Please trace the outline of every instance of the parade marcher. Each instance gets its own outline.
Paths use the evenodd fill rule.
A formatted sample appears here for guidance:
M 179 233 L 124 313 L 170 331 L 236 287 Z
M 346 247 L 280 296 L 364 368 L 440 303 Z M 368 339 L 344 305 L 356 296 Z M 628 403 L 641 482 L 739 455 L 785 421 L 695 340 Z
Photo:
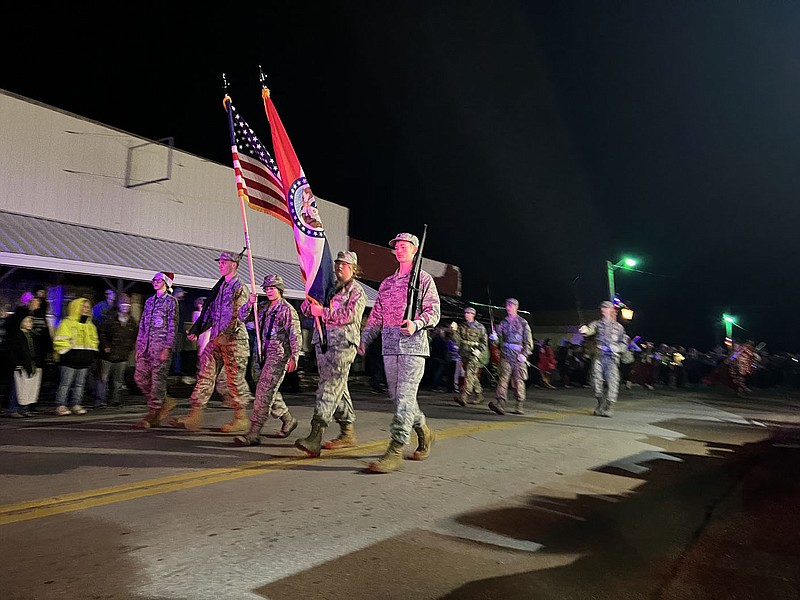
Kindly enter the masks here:
M 620 378 L 619 366 L 620 356 L 626 346 L 626 335 L 624 327 L 616 321 L 617 311 L 612 301 L 603 301 L 599 306 L 603 317 L 599 320 L 593 321 L 587 325 L 581 325 L 579 329 L 580 333 L 594 338 L 595 350 L 592 366 L 592 381 L 596 403 L 593 414 L 596 416 L 611 417 L 613 412 L 613 405 L 617 400 Z
M 486 350 L 488 342 L 485 327 L 475 319 L 476 311 L 474 307 L 465 307 L 464 312 L 465 321 L 459 324 L 455 322 L 451 323 L 451 335 L 457 345 L 464 373 L 464 383 L 458 392 L 456 400 L 459 405 L 464 406 L 468 403 L 473 404 L 480 404 L 484 400 L 482 387 L 480 381 L 480 375 L 482 366 L 481 357 Z
M 234 437 L 234 446 L 252 446 L 260 444 L 260 433 L 268 417 L 282 420 L 282 426 L 278 437 L 288 437 L 299 423 L 291 414 L 282 397 L 279 388 L 287 372 L 292 372 L 297 369 L 301 342 L 301 331 L 299 318 L 295 309 L 283 297 L 285 285 L 281 275 L 267 275 L 263 281 L 262 288 L 267 297 L 267 301 L 258 305 L 259 328 L 261 333 L 261 367 L 255 394 L 254 406 L 250 419 L 250 427 L 248 434 Z M 249 301 L 239 309 L 239 319 L 246 322 L 258 297 L 251 293 Z
M 107 402 L 112 406 L 121 406 L 120 391 L 124 382 L 125 372 L 131 352 L 135 349 L 139 329 L 137 321 L 131 314 L 131 301 L 128 294 L 122 293 L 119 297 L 118 308 L 112 311 L 103 322 L 99 329 L 100 348 L 104 349 L 98 387 L 98 397 L 95 404 L 96 408 L 106 406 Z M 109 382 L 111 382 L 111 398 L 108 402 L 108 392 Z
M 187 338 L 193 341 L 205 331 L 210 329 L 210 341 L 200 355 L 196 384 L 190 398 L 191 409 L 188 415 L 170 422 L 173 426 L 197 432 L 202 426 L 203 411 L 214 390 L 218 374 L 224 369 L 226 379 L 228 396 L 233 405 L 234 413 L 232 420 L 221 427 L 221 432 L 247 432 L 251 424 L 246 414 L 246 407 L 252 397 L 245 377 L 249 354 L 248 334 L 244 323 L 239 316 L 240 309 L 249 300 L 249 289 L 239 280 L 237 272 L 241 256 L 231 252 L 222 252 L 218 260 L 219 270 L 221 277 L 215 285 L 204 305 L 200 316 L 191 327 Z
M 505 308 L 507 315 L 498 325 L 495 332 L 490 336 L 490 340 L 499 347 L 501 356 L 496 393 L 496 402 L 490 402 L 488 406 L 490 410 L 501 415 L 505 414 L 505 408 L 509 382 L 515 393 L 516 404 L 514 414 L 524 414 L 523 406 L 526 396 L 526 381 L 528 377 L 528 360 L 533 348 L 533 338 L 531 329 L 527 321 L 518 315 L 519 301 L 514 298 L 510 298 L 505 301 Z
M 140 428 L 158 427 L 176 405 L 175 400 L 167 396 L 167 384 L 178 327 L 178 304 L 171 292 L 174 274 L 170 272 L 159 272 L 153 276 L 152 283 L 155 294 L 147 299 L 142 312 L 136 344 L 136 365 L 134 375 L 134 381 L 147 399 L 148 413 L 135 425 Z
M 380 473 L 395 471 L 402 466 L 404 446 L 409 442 L 412 427 L 418 437 L 418 447 L 411 457 L 415 460 L 423 460 L 429 456 L 434 437 L 418 404 L 417 391 L 424 372 L 425 358 L 429 353 L 428 329 L 436 326 L 440 317 L 440 298 L 432 275 L 423 270 L 419 271 L 419 297 L 413 320 L 404 320 L 409 282 L 415 256 L 419 247 L 419 238 L 409 233 L 400 233 L 388 243 L 394 250 L 395 257 L 399 264 L 398 270 L 380 283 L 378 295 L 362 334 L 358 352 L 363 356 L 368 345 L 380 332 L 382 336 L 382 351 L 389 395 L 395 404 L 395 415 L 390 425 L 391 441 L 383 456 L 368 467 L 370 471 Z
M 319 456 L 322 448 L 321 439 L 324 431 L 334 418 L 340 426 L 340 436 L 323 444 L 326 449 L 348 448 L 357 445 L 354 430 L 355 414 L 347 383 L 350 369 L 355 358 L 360 339 L 361 322 L 366 302 L 366 296 L 363 287 L 354 279 L 358 272 L 357 254 L 351 251 L 340 251 L 334 263 L 336 279 L 335 292 L 327 308 L 306 299 L 301 306 L 302 313 L 320 320 L 327 332 L 327 350 L 322 349 L 319 329 L 315 327 L 312 340 L 314 346 L 319 375 L 314 413 L 311 422 L 311 431 L 307 437 L 296 441 L 295 446 L 311 457 Z
M 95 360 L 98 353 L 99 343 L 97 330 L 92 321 L 92 308 L 88 299 L 81 297 L 70 302 L 67 309 L 67 315 L 59 324 L 54 335 L 54 348 L 59 358 L 60 368 L 60 379 L 56 394 L 56 415 L 67 416 L 71 414 L 83 415 L 87 412 L 81 405 L 88 370 Z M 72 411 L 67 407 L 67 397 L 72 391 Z

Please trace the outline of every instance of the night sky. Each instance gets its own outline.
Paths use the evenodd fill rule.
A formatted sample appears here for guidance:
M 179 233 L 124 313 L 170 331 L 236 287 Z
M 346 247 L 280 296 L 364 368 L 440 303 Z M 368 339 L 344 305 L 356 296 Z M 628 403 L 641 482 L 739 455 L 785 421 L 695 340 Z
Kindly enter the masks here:
M 464 299 L 482 302 L 516 296 L 527 310 L 571 310 L 594 308 L 607 293 L 605 263 L 631 254 L 641 259 L 641 272 L 617 272 L 617 292 L 637 311 L 628 331 L 656 342 L 710 348 L 721 339 L 720 313 L 736 313 L 743 327 L 736 336 L 767 342 L 770 350 L 798 350 L 796 314 L 800 292 L 793 268 L 798 262 L 797 228 L 800 221 L 800 2 L 608 2 L 458 1 L 394 2 L 369 0 L 354 2 L 230 2 L 230 10 L 137 3 L 114 15 L 107 3 L 63 3 L 48 12 L 31 3 L 5 9 L 1 88 L 147 138 L 175 137 L 176 148 L 228 165 L 232 159 L 221 90 L 224 71 L 234 104 L 266 144 L 271 139 L 260 96 L 258 65 L 266 71 L 273 98 L 316 195 L 351 208 L 351 236 L 384 245 L 397 231 L 429 229 L 426 255 L 462 268 Z

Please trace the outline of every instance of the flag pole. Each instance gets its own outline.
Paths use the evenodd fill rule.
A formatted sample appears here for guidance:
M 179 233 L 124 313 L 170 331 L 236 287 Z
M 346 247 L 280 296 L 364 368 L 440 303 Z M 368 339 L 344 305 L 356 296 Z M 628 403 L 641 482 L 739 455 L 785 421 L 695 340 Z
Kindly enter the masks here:
M 257 355 L 260 365 L 262 358 L 261 335 L 258 317 L 258 304 L 257 300 L 258 294 L 256 285 L 247 218 L 245 205 L 247 197 L 242 185 L 237 185 L 237 191 L 239 198 L 244 232 L 245 248 L 247 253 L 252 293 L 256 295 L 256 301 L 252 307 L 255 325 L 255 330 L 257 349 Z M 237 180 L 241 178 L 240 167 L 238 167 L 238 155 L 234 132 L 232 115 L 230 108 L 232 100 L 227 93 L 228 84 L 223 72 L 223 89 L 225 93 L 223 103 L 228 117 L 232 151 L 232 155 L 234 160 L 234 169 Z

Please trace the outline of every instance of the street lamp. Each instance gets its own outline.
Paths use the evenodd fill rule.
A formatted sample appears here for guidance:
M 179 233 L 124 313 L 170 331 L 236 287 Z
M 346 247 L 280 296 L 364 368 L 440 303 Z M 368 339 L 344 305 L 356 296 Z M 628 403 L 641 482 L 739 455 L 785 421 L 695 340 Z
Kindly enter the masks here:
M 618 269 L 622 268 L 627 269 L 635 268 L 638 263 L 637 259 L 630 257 L 624 257 L 616 263 L 612 264 L 610 260 L 607 260 L 607 271 L 609 291 L 609 299 L 614 300 L 615 296 L 615 291 L 614 272 Z

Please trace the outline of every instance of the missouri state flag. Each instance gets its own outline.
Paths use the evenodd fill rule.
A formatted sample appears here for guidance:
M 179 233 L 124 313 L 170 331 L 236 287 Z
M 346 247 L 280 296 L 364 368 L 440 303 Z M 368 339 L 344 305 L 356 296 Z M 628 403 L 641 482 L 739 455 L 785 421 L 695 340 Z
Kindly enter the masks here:
M 281 183 L 293 229 L 301 272 L 305 282 L 306 295 L 326 306 L 333 295 L 335 279 L 331 254 L 316 201 L 305 175 L 271 98 L 267 88 L 263 88 L 262 95 L 271 131 L 274 154 L 281 177 Z

